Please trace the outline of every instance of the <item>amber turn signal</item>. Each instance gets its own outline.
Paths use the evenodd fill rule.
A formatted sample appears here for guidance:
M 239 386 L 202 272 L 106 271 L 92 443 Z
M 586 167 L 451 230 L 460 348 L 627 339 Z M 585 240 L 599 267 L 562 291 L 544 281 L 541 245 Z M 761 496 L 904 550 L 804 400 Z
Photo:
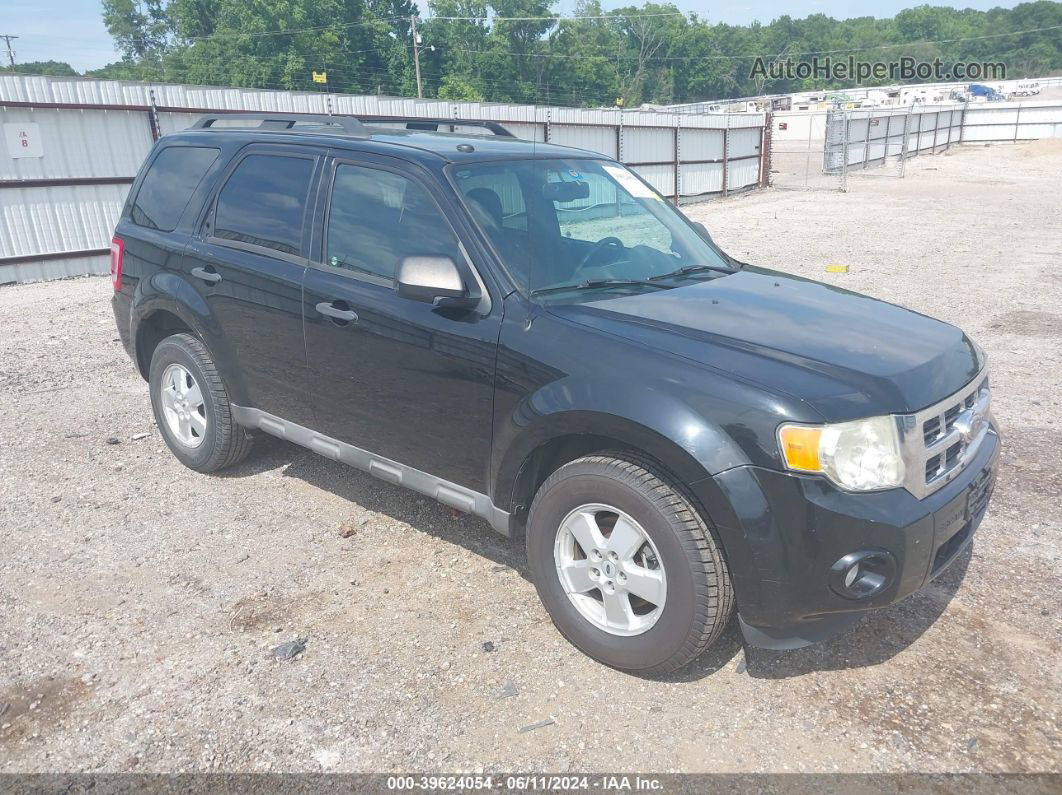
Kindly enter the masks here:
M 779 429 L 780 446 L 787 465 L 791 469 L 812 472 L 821 471 L 821 464 L 819 456 L 821 428 L 793 425 L 786 425 Z

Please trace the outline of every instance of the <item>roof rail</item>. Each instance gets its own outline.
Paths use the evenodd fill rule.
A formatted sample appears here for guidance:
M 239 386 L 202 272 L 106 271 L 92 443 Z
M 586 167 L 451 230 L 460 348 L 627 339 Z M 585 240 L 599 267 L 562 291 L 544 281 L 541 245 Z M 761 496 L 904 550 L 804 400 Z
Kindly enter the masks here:
M 407 130 L 415 130 L 438 131 L 440 125 L 464 127 L 482 127 L 497 136 L 510 137 L 516 137 L 498 122 L 486 120 L 460 119 L 433 117 L 421 117 L 399 116 L 387 117 L 366 115 L 358 117 L 364 124 L 369 126 L 380 123 L 405 123 Z
M 237 113 L 219 113 L 206 115 L 200 118 L 192 125 L 191 129 L 208 129 L 214 127 L 214 123 L 220 120 L 256 121 L 260 124 L 243 127 L 233 127 L 226 125 L 217 129 L 232 129 L 272 131 L 295 131 L 295 125 L 299 123 L 308 123 L 342 128 L 334 134 L 358 137 L 369 137 L 372 133 L 357 118 L 319 114 L 306 114 L 282 112 L 239 112 Z
M 258 124 L 237 127 L 225 125 L 216 129 L 228 129 L 288 132 L 298 131 L 295 124 L 304 123 L 340 127 L 342 131 L 333 133 L 355 137 L 368 137 L 374 132 L 370 128 L 373 124 L 392 123 L 403 123 L 407 130 L 439 131 L 440 126 L 481 127 L 497 136 L 516 137 L 498 122 L 484 120 L 412 117 L 408 116 L 365 116 L 361 117 L 283 112 L 252 111 L 215 113 L 200 117 L 189 129 L 210 129 L 220 120 L 258 122 Z

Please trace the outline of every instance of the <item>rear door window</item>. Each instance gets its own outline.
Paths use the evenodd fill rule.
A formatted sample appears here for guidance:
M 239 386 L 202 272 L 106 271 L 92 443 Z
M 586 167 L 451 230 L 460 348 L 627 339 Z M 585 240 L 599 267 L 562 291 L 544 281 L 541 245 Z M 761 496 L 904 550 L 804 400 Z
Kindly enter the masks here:
M 314 165 L 312 158 L 271 154 L 252 154 L 242 159 L 230 176 L 219 194 L 212 237 L 240 242 L 293 255 L 301 254 L 303 222 Z
M 141 184 L 131 211 L 131 219 L 134 224 L 144 227 L 168 232 L 175 229 L 192 194 L 210 167 L 218 157 L 220 150 L 215 148 L 183 146 L 171 146 L 160 152 L 151 165 Z

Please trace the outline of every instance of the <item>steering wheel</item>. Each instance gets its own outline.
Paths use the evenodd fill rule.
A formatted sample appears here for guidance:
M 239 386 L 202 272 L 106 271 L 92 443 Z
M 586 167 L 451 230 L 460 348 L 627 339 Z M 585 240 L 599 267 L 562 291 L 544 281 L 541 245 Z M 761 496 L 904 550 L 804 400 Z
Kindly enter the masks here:
M 614 247 L 617 253 L 624 248 L 623 242 L 615 236 L 609 236 L 598 241 L 587 253 L 577 265 L 573 274 L 577 274 L 586 267 L 602 252 L 610 247 Z

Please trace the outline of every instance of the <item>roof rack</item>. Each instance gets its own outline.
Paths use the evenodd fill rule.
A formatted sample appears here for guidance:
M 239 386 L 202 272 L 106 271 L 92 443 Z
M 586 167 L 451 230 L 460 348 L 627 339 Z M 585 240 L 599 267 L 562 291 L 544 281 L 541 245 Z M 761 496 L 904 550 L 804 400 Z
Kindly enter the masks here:
M 374 124 L 403 123 L 407 130 L 438 131 L 440 126 L 481 127 L 497 136 L 514 137 L 512 133 L 500 124 L 494 121 L 439 118 L 427 118 L 404 116 L 367 116 L 362 117 L 284 112 L 251 111 L 253 112 L 214 113 L 203 116 L 192 125 L 191 129 L 211 129 L 219 120 L 257 122 L 253 125 L 241 126 L 224 125 L 216 129 L 256 130 L 280 132 L 298 132 L 296 125 L 300 123 L 342 128 L 338 131 L 327 130 L 328 133 L 363 138 L 368 137 L 374 132 L 370 128 Z
M 267 130 L 272 131 L 296 131 L 296 124 L 303 123 L 342 128 L 334 134 L 365 138 L 372 134 L 357 118 L 319 114 L 306 114 L 279 112 L 240 112 L 238 113 L 220 113 L 207 115 L 200 118 L 192 125 L 191 129 L 210 129 L 218 120 L 257 121 L 257 125 L 234 127 L 226 125 L 217 129 Z
M 402 116 L 384 117 L 366 115 L 359 118 L 363 124 L 368 125 L 383 123 L 405 123 L 407 130 L 439 131 L 439 125 L 463 127 L 482 127 L 497 136 L 510 137 L 515 137 L 511 132 L 497 122 L 486 120 L 458 119 L 437 117 L 428 117 L 430 118 Z

